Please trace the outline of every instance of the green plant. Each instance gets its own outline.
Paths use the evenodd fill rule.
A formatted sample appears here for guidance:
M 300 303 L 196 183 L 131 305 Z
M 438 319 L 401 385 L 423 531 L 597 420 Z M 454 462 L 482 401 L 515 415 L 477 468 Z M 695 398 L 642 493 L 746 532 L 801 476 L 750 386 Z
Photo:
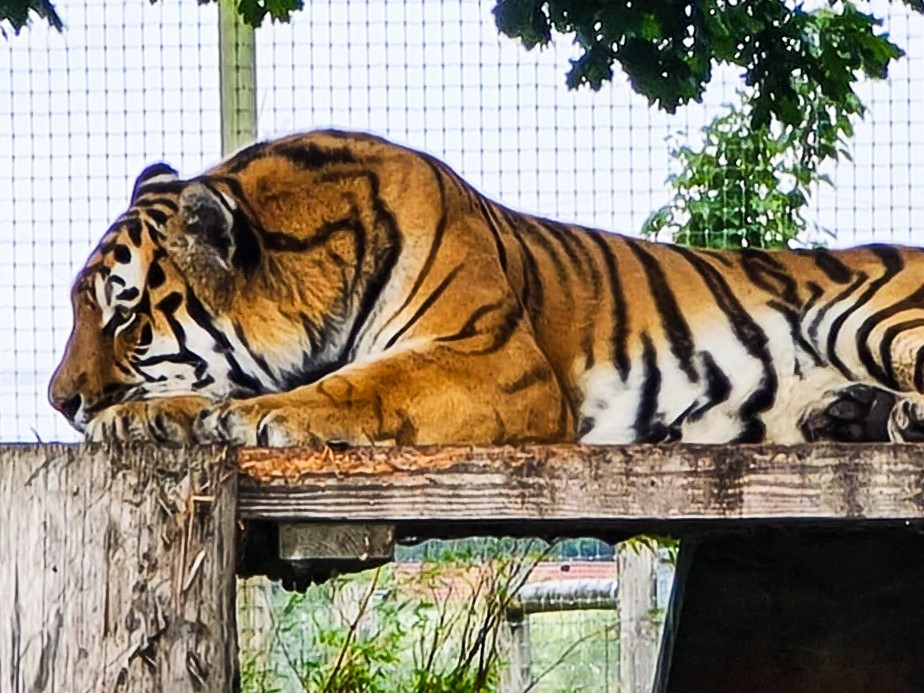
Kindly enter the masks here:
M 803 211 L 814 188 L 831 181 L 820 169 L 827 161 L 849 156 L 847 141 L 853 133 L 852 118 L 863 115 L 863 105 L 851 91 L 836 101 L 831 100 L 812 81 L 801 79 L 796 82 L 799 106 L 806 116 L 800 126 L 755 125 L 754 110 L 760 107 L 753 92 L 739 92 L 743 104 L 712 121 L 704 130 L 704 143 L 700 149 L 682 146 L 672 150 L 681 170 L 667 179 L 675 193 L 672 201 L 652 214 L 644 224 L 643 233 L 650 236 L 666 234 L 675 242 L 705 248 L 780 248 L 801 241 L 808 226 Z
M 499 636 L 510 601 L 542 554 L 535 543 L 507 541 L 468 542 L 458 551 L 444 547 L 440 559 L 411 566 L 392 565 L 370 572 L 343 577 L 310 588 L 303 594 L 274 589 L 272 603 L 263 606 L 271 616 L 271 635 L 254 647 L 245 637 L 241 662 L 242 691 L 303 691 L 313 693 L 490 693 L 495 690 L 503 662 Z

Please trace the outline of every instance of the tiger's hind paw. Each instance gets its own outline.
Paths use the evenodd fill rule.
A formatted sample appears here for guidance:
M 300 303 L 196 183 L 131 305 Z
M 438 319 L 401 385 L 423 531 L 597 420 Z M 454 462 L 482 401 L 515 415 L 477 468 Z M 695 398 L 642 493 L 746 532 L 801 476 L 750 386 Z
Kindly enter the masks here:
M 892 440 L 891 421 L 898 397 L 894 394 L 876 387 L 862 384 L 856 384 L 836 391 L 814 408 L 804 414 L 799 426 L 807 442 L 823 441 L 846 442 L 887 442 Z

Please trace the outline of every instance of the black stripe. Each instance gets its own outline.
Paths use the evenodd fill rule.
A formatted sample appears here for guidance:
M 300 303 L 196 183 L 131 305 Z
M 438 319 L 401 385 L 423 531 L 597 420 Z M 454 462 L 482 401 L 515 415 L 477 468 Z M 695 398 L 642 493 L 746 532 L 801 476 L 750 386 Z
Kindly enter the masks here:
M 130 249 L 125 244 L 117 243 L 112 246 L 112 251 L 116 262 L 123 264 L 127 264 L 131 262 L 132 255 Z
M 504 306 L 508 302 L 502 299 L 493 303 L 483 305 L 474 310 L 460 329 L 455 334 L 441 337 L 436 337 L 437 341 L 457 341 L 482 334 L 477 329 L 477 322 L 484 316 L 496 311 Z
M 234 351 L 226 336 L 213 325 L 211 319 L 198 299 L 194 299 L 190 315 L 197 323 L 209 332 L 224 351 Z M 254 362 L 271 378 L 275 380 L 270 367 L 265 358 L 253 350 L 240 324 L 232 320 L 232 327 L 237 337 L 244 349 Z M 200 313 L 201 322 L 194 313 Z M 215 334 L 210 331 L 213 327 Z
M 727 400 L 731 392 L 731 383 L 729 377 L 719 368 L 710 352 L 700 352 L 704 370 L 706 386 L 705 401 L 702 405 L 692 410 L 685 418 L 693 423 L 699 420 L 711 409 Z
M 920 393 L 924 393 L 924 345 L 916 352 L 914 382 L 916 391 Z
M 591 232 L 585 229 L 562 224 L 554 224 L 554 228 L 560 231 L 557 235 L 574 263 L 589 273 L 590 284 L 594 291 L 594 299 L 598 300 L 601 284 L 601 278 L 599 269 L 591 253 L 583 241 Z
M 262 247 L 258 239 L 258 234 L 254 226 L 243 210 L 236 207 L 232 213 L 233 221 L 231 229 L 231 234 L 234 240 L 234 252 L 231 259 L 232 264 L 246 276 L 252 276 L 260 266 L 263 254 Z
M 884 367 L 884 379 L 881 380 L 890 387 L 897 390 L 903 389 L 899 384 L 895 373 L 892 355 L 892 347 L 895 340 L 900 334 L 907 331 L 924 327 L 924 318 L 916 318 L 900 322 L 889 326 L 884 332 L 880 342 L 879 352 L 881 362 Z
M 129 301 L 138 297 L 140 293 L 139 289 L 136 287 L 130 287 L 119 292 L 116 296 L 116 300 L 125 301 Z
M 240 181 L 237 177 L 215 174 L 210 174 L 206 176 L 199 176 L 198 181 L 205 183 L 222 183 L 228 188 L 234 196 L 238 205 L 249 208 L 246 195 Z
M 228 159 L 224 166 L 231 173 L 238 173 L 253 161 L 266 156 L 270 143 L 266 142 L 257 142 L 244 148 Z
M 760 442 L 765 436 L 765 425 L 759 417 L 760 413 L 770 408 L 775 400 L 778 381 L 769 349 L 767 336 L 742 305 L 720 272 L 695 252 L 680 246 L 666 245 L 665 248 L 683 256 L 700 275 L 716 300 L 716 304 L 728 319 L 735 337 L 743 344 L 749 354 L 761 362 L 763 371 L 761 382 L 740 407 L 739 413 L 743 426 L 742 431 L 734 442 Z
M 423 315 L 443 293 L 455 277 L 458 272 L 462 267 L 462 264 L 456 266 L 449 272 L 435 289 L 418 307 L 408 322 L 403 325 L 397 332 L 390 337 L 385 346 L 386 350 L 395 344 L 401 336 L 411 328 Z
M 626 298 L 622 290 L 615 253 L 605 239 L 602 233 L 590 232 L 587 237 L 598 247 L 602 258 L 613 305 L 613 327 L 611 360 L 615 365 L 624 383 L 627 379 L 630 369 L 630 362 L 628 354 L 628 322 Z
M 548 382 L 553 376 L 552 372 L 549 366 L 543 364 L 534 367 L 521 374 L 514 380 L 508 384 L 500 383 L 498 388 L 505 394 L 513 394 L 527 389 L 535 384 Z
M 869 250 L 879 258 L 883 264 L 884 269 L 883 274 L 869 283 L 863 293 L 853 301 L 851 305 L 834 320 L 827 336 L 827 355 L 830 363 L 836 367 L 843 375 L 851 380 L 855 379 L 854 375 L 846 366 L 836 352 L 836 342 L 842 327 L 846 320 L 871 300 L 879 290 L 889 282 L 898 273 L 903 269 L 904 264 L 900 254 L 895 248 L 880 245 L 869 247 Z
M 694 350 L 693 337 L 688 324 L 672 290 L 660 262 L 636 241 L 627 238 L 623 240 L 643 267 L 647 278 L 650 292 L 655 302 L 660 318 L 661 323 L 670 344 L 670 351 L 677 358 L 680 368 L 690 381 L 694 383 L 699 382 L 699 376 L 693 364 Z
M 140 335 L 138 339 L 137 347 L 141 348 L 146 347 L 153 341 L 153 331 L 150 323 L 146 322 L 143 327 Z
M 534 327 L 542 315 L 544 304 L 544 290 L 537 261 L 529 246 L 515 225 L 516 221 L 508 218 L 508 222 L 511 226 L 511 234 L 519 246 L 522 265 L 522 287 L 521 300 Z
M 719 262 L 729 268 L 733 267 L 732 257 L 736 251 L 726 251 L 706 249 L 701 249 L 697 248 L 697 252 L 707 256 Z
M 813 343 L 818 344 L 818 333 L 821 324 L 829 311 L 840 302 L 845 300 L 862 286 L 867 281 L 868 277 L 864 272 L 859 272 L 851 285 L 840 292 L 823 306 L 819 310 L 808 329 L 809 338 Z
M 436 181 L 439 191 L 438 209 L 440 210 L 440 216 L 434 231 L 433 239 L 427 257 L 408 294 L 400 306 L 386 322 L 375 337 L 376 341 L 383 331 L 397 318 L 416 296 L 418 291 L 430 272 L 440 249 L 445 231 L 448 223 L 445 188 L 443 180 L 443 172 L 437 165 L 430 161 L 425 159 L 425 163 L 430 167 Z
M 267 153 L 271 155 L 277 155 L 293 163 L 302 169 L 313 170 L 336 164 L 354 164 L 359 162 L 353 152 L 348 147 L 340 147 L 324 148 L 313 143 L 303 144 L 285 141 L 271 146 Z
M 164 211 L 156 209 L 156 207 L 165 207 L 169 213 L 176 213 L 179 209 L 179 203 L 172 197 L 160 196 L 155 198 L 141 200 L 135 205 L 135 209 L 147 211 L 152 208 L 161 213 Z M 177 181 L 184 189 L 187 184 L 183 182 Z
M 149 289 L 155 289 L 163 285 L 166 280 L 166 276 L 158 261 L 153 259 L 148 268 L 146 283 Z
M 881 367 L 874 359 L 869 342 L 869 337 L 872 331 L 884 321 L 904 311 L 918 309 L 924 309 L 924 285 L 907 297 L 868 316 L 857 330 L 856 337 L 858 356 L 868 373 L 880 382 L 894 389 L 902 389 L 896 381 L 890 351 L 886 358 L 882 358 L 882 365 L 886 366 L 887 370 Z M 887 342 L 890 348 L 895 337 L 894 324 L 889 330 L 893 330 L 891 339 L 880 341 L 884 347 Z M 885 353 L 880 349 L 880 356 Z
M 166 222 L 168 218 L 168 214 L 162 210 L 151 208 L 146 210 L 146 215 L 151 219 L 158 225 L 163 226 Z
M 473 192 L 474 197 L 493 237 L 499 261 L 502 271 L 506 274 L 508 266 L 506 251 L 501 235 L 501 232 L 490 204 L 478 194 Z
M 821 366 L 824 362 L 814 345 L 807 341 L 802 333 L 802 325 L 799 313 L 788 304 L 771 299 L 767 302 L 767 306 L 779 312 L 786 320 L 790 329 L 790 334 L 794 344 L 804 352 L 810 356 L 815 366 Z M 797 359 L 794 366 L 796 375 L 801 374 L 798 361 Z
M 443 337 L 436 337 L 435 342 L 448 342 L 455 341 L 479 334 L 474 331 L 474 324 L 481 315 L 507 304 L 508 309 L 504 314 L 502 320 L 494 325 L 491 333 L 492 339 L 490 343 L 480 349 L 466 352 L 473 355 L 483 355 L 495 352 L 507 344 L 521 322 L 523 315 L 523 306 L 519 301 L 513 300 L 496 302 L 488 306 L 483 306 L 470 317 L 465 326 L 455 335 Z
M 191 290 L 187 290 L 186 303 L 187 315 L 200 327 L 210 335 L 215 342 L 219 352 L 224 356 L 229 368 L 229 380 L 254 392 L 265 392 L 267 389 L 260 380 L 244 371 L 234 354 L 234 350 L 227 336 L 215 326 L 210 315 L 203 305 Z M 252 356 L 257 364 L 275 384 L 276 380 L 265 360 L 247 349 L 248 353 Z
M 142 238 L 142 226 L 141 221 L 137 218 L 131 218 L 125 222 L 125 228 L 132 243 L 136 247 L 140 247 Z
M 548 238 L 553 235 L 547 228 L 540 225 L 536 219 L 524 216 L 518 230 L 525 233 L 525 243 L 531 241 L 542 248 L 554 268 L 559 284 L 559 289 L 566 292 L 570 284 L 570 279 L 568 273 L 568 268 L 561 255 L 561 245 L 552 243 Z
M 277 252 L 305 252 L 326 243 L 334 233 L 345 231 L 350 231 L 357 235 L 363 231 L 361 220 L 356 215 L 354 210 L 351 215 L 343 218 L 326 222 L 320 226 L 310 238 L 306 239 L 296 237 L 286 233 L 273 231 L 262 231 L 263 247 L 267 250 Z
M 395 218 L 380 197 L 380 180 L 376 174 L 371 172 L 367 174 L 375 217 L 376 227 L 383 237 L 375 240 L 380 244 L 373 252 L 375 263 L 372 273 L 367 279 L 343 352 L 344 357 L 352 358 L 360 331 L 364 328 L 375 305 L 379 302 L 381 294 L 391 277 L 392 272 L 402 252 L 403 242 Z M 359 234 L 356 239 L 364 250 L 369 241 L 368 236 Z
M 167 314 L 171 315 L 176 312 L 176 311 L 182 303 L 183 297 L 179 292 L 173 291 L 167 295 L 156 304 L 156 308 Z
M 640 337 L 643 346 L 642 357 L 642 364 L 644 372 L 644 378 L 639 393 L 639 401 L 634 424 L 634 428 L 636 433 L 635 442 L 660 442 L 666 436 L 666 426 L 655 421 L 662 380 L 662 375 L 657 363 L 657 353 L 650 337 L 647 332 L 643 332 Z
M 816 265 L 825 275 L 830 280 L 838 284 L 845 284 L 849 282 L 853 275 L 853 271 L 848 267 L 838 258 L 827 249 L 816 248 L 811 251 L 812 256 Z
M 739 253 L 740 263 L 747 277 L 758 287 L 776 296 L 789 305 L 794 306 L 799 303 L 796 281 L 786 272 L 784 267 L 768 252 L 756 249 L 742 249 Z
M 806 286 L 809 292 L 809 297 L 805 304 L 802 306 L 801 311 L 802 316 L 807 315 L 817 302 L 819 298 L 823 295 L 823 290 L 820 285 L 813 281 L 807 281 Z

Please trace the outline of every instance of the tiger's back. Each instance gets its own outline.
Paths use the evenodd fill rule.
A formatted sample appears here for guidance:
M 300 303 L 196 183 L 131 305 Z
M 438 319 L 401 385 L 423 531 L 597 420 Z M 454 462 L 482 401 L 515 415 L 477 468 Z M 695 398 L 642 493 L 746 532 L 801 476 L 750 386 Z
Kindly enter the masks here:
M 844 251 L 712 252 L 652 243 L 531 217 L 493 203 L 434 158 L 367 135 L 329 131 L 289 137 L 250 147 L 195 179 L 180 181 L 158 169 L 139 178 L 130 208 L 109 230 L 75 284 L 75 329 L 51 387 L 51 402 L 91 436 L 281 445 L 324 441 L 424 443 L 555 441 L 624 442 L 802 440 L 807 419 L 857 382 L 900 393 L 922 392 L 919 251 L 883 246 Z

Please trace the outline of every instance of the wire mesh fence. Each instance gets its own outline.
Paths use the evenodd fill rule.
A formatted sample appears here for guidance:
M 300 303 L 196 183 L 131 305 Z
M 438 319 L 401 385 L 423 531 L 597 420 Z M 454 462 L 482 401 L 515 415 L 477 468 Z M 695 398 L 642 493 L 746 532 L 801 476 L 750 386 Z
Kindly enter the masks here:
M 668 200 L 665 178 L 672 171 L 669 140 L 695 143 L 700 129 L 732 99 L 739 80 L 733 71 L 719 70 L 703 104 L 690 106 L 671 117 L 653 110 L 619 78 L 600 92 L 566 90 L 563 74 L 575 50 L 563 36 L 548 50 L 528 52 L 495 32 L 491 0 L 365 0 L 349 3 L 311 2 L 287 25 L 268 25 L 257 31 L 257 109 L 260 136 L 326 126 L 371 130 L 442 157 L 484 192 L 522 210 L 628 233 L 637 233 L 648 214 Z M 77 436 L 45 403 L 45 386 L 69 331 L 68 284 L 107 224 L 125 207 L 134 176 L 148 163 L 163 159 L 191 175 L 220 158 L 218 17 L 215 6 L 160 3 L 150 6 L 98 0 L 67 8 L 63 35 L 37 25 L 0 44 L 0 90 L 11 96 L 0 108 L 0 440 L 74 440 Z M 813 201 L 813 221 L 837 235 L 817 238 L 835 246 L 873 240 L 924 244 L 924 196 L 915 194 L 924 166 L 924 17 L 877 0 L 871 10 L 885 17 L 892 39 L 908 51 L 885 82 L 861 84 L 860 93 L 870 109 L 852 144 L 853 162 L 842 161 L 833 172 L 834 187 L 821 189 Z
M 260 137 L 325 126 L 370 130 L 441 157 L 486 194 L 519 209 L 633 235 L 652 211 L 667 202 L 672 142 L 696 145 L 702 127 L 733 99 L 739 80 L 733 70 L 718 70 L 703 102 L 669 116 L 652 110 L 620 77 L 600 92 L 566 90 L 563 73 L 576 50 L 562 37 L 548 50 L 528 52 L 495 31 L 491 0 L 363 0 L 348 3 L 313 0 L 287 25 L 264 26 L 256 33 L 257 122 Z M 45 388 L 70 330 L 69 290 L 71 279 L 109 223 L 125 208 L 135 175 L 147 164 L 165 159 L 185 174 L 193 174 L 221 158 L 218 14 L 215 5 L 90 1 L 65 8 L 66 31 L 61 35 L 39 25 L 0 43 L 0 91 L 10 96 L 0 104 L 0 441 L 75 440 L 77 435 L 45 402 Z M 870 9 L 886 19 L 892 39 L 907 51 L 886 81 L 860 84 L 859 93 L 869 109 L 851 144 L 852 159 L 829 171 L 835 185 L 818 190 L 812 202 L 812 222 L 836 235 L 821 233 L 814 239 L 835 246 L 883 240 L 924 245 L 924 83 L 924 17 L 879 0 Z M 544 672 L 566 648 L 573 649 L 533 690 L 615 691 L 619 673 L 618 614 L 595 610 L 530 614 L 531 672 Z M 245 586 L 241 595 L 251 627 L 242 622 L 242 643 L 255 652 L 269 646 L 263 639 L 285 613 L 290 597 L 273 588 L 256 593 Z M 561 560 L 546 569 L 577 574 L 578 561 Z M 330 613 L 330 603 L 320 597 L 307 619 Z M 612 570 L 612 557 L 587 563 Z

